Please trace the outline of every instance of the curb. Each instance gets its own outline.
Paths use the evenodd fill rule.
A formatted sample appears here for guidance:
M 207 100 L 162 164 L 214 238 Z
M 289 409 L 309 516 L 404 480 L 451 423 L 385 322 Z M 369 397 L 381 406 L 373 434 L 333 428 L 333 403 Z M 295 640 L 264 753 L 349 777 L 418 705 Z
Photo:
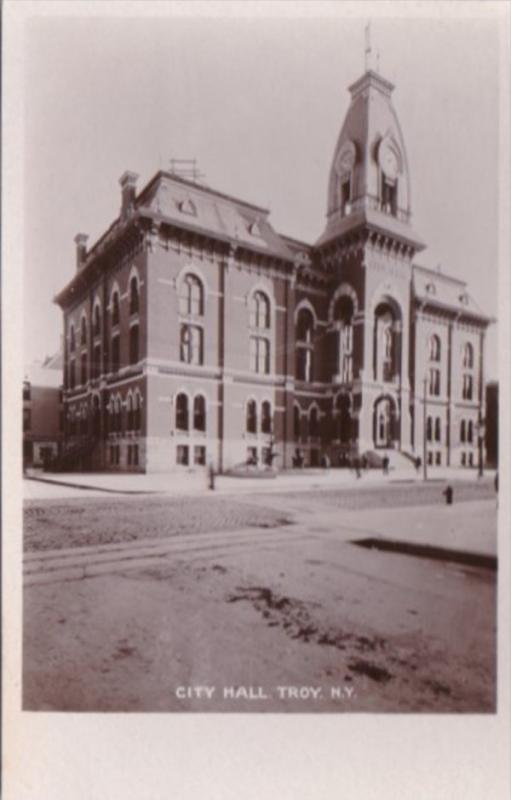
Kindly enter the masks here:
M 498 557 L 481 553 L 457 550 L 431 545 L 373 537 L 353 541 L 351 543 L 364 548 L 431 559 L 462 564 L 497 571 L 498 567 Z

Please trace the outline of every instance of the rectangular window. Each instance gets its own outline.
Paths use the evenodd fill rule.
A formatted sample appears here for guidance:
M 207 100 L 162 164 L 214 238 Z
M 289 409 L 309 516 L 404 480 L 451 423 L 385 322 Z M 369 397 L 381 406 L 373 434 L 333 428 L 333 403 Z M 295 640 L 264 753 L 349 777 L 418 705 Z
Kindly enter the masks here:
M 269 374 L 269 342 L 267 339 L 260 337 L 250 337 L 250 370 L 255 373 L 260 374 Z
M 296 369 L 296 376 L 298 380 L 310 382 L 312 379 L 312 350 L 304 347 L 298 347 L 296 355 L 297 360 Z
M 26 382 L 23 385 L 23 400 L 26 401 L 30 401 L 31 397 L 31 388 L 30 383 Z
M 194 448 L 194 463 L 197 465 L 202 465 L 202 466 L 206 464 L 206 446 L 200 446 L 196 445 Z
M 431 368 L 429 371 L 429 394 L 433 396 L 440 396 L 440 371 L 436 368 Z
M 112 372 L 118 372 L 120 365 L 120 339 L 119 335 L 112 336 L 111 345 L 111 368 Z
M 138 363 L 139 359 L 139 325 L 132 325 L 130 329 L 129 354 L 130 364 L 134 364 Z
M 439 452 L 437 452 L 435 458 L 435 462 L 437 466 L 440 466 L 441 464 L 441 453 Z
M 132 447 L 133 446 L 129 445 L 127 447 L 127 460 L 128 466 L 131 466 L 132 462 Z
M 116 462 L 115 460 L 116 465 L 119 465 L 120 463 L 120 445 L 115 445 L 115 456 Z
M 189 462 L 189 447 L 185 445 L 178 445 L 176 453 L 176 460 L 178 465 L 188 466 Z
M 462 452 L 461 455 L 461 464 L 462 466 L 466 466 L 466 456 L 465 452 Z
M 384 175 L 382 175 L 382 210 L 386 213 L 391 214 L 395 216 L 397 212 L 397 181 L 392 182 Z
M 428 451 L 427 456 L 427 461 L 428 465 L 432 466 L 433 464 L 433 453 L 430 451 Z
M 469 452 L 468 457 L 468 462 L 470 467 L 472 467 L 474 463 L 473 454 L 472 452 Z
M 463 393 L 462 397 L 466 400 L 473 400 L 473 377 L 469 374 L 465 374 L 463 377 Z
M 341 379 L 343 383 L 350 383 L 352 380 L 352 355 L 344 355 L 343 357 L 342 368 Z
M 82 354 L 81 357 L 81 385 L 85 385 L 87 381 L 87 358 L 86 354 Z
M 31 410 L 24 407 L 23 412 L 23 431 L 26 432 L 31 430 Z
M 69 385 L 70 389 L 74 389 L 75 387 L 76 380 L 75 369 L 75 363 L 74 359 L 70 361 L 69 370 Z
M 202 327 L 185 324 L 181 325 L 180 342 L 180 359 L 183 363 L 198 365 L 203 365 L 203 332 Z

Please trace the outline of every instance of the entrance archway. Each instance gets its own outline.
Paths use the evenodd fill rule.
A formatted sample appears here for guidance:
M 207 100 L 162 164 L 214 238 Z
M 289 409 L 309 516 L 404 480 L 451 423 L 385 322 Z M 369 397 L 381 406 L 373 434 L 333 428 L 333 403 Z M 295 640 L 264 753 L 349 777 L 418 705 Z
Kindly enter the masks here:
M 375 401 L 373 412 L 373 439 L 375 448 L 389 448 L 394 447 L 396 424 L 396 407 L 394 399 L 389 396 L 382 396 Z

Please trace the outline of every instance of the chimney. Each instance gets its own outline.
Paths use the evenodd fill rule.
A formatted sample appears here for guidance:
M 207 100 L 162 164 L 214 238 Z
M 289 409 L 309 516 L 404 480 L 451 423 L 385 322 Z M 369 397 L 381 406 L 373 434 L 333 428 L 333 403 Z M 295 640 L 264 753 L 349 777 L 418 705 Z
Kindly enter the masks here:
M 87 252 L 87 245 L 88 235 L 80 233 L 75 236 L 74 240 L 76 245 L 76 263 L 77 271 L 80 271 L 83 267 L 85 263 Z
M 136 194 L 136 183 L 139 176 L 135 173 L 127 170 L 121 177 L 119 181 L 122 191 L 121 218 L 124 218 L 130 214 L 134 207 L 134 203 Z

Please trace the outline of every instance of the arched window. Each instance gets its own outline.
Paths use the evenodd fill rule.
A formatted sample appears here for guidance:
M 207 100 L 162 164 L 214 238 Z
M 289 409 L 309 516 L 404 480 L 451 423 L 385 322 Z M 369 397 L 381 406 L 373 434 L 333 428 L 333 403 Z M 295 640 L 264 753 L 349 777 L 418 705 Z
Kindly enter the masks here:
M 312 312 L 307 308 L 301 308 L 298 314 L 296 326 L 296 338 L 297 342 L 308 345 L 312 344 L 314 329 L 314 318 Z
M 296 326 L 296 368 L 295 372 L 297 380 L 312 381 L 313 363 L 313 348 L 314 318 L 310 310 L 305 307 L 299 310 Z
M 246 432 L 254 434 L 257 432 L 257 406 L 255 400 L 252 399 L 248 401 L 246 409 Z
M 112 297 L 111 303 L 112 323 L 113 326 L 118 325 L 120 320 L 119 294 L 116 290 Z
M 338 325 L 338 373 L 341 377 L 342 383 L 350 383 L 353 379 L 353 323 L 354 307 L 352 298 L 346 295 L 339 297 L 334 310 L 334 318 Z
M 271 434 L 272 430 L 272 420 L 271 405 L 269 401 L 263 401 L 261 409 L 261 432 L 264 434 Z
M 471 343 L 467 342 L 464 346 L 463 351 L 463 367 L 467 369 L 472 369 L 474 365 L 474 349 Z
M 82 346 L 87 344 L 87 322 L 85 316 L 82 316 L 81 321 L 81 329 L 80 342 Z
M 435 420 L 435 441 L 440 443 L 441 439 L 441 419 L 437 417 Z
M 201 395 L 199 395 L 194 398 L 194 429 L 198 431 L 206 431 L 206 405 L 205 398 Z
M 94 309 L 93 326 L 94 336 L 99 336 L 101 333 L 101 310 L 99 305 L 95 305 Z
M 309 419 L 309 432 L 311 437 L 319 437 L 319 423 L 318 412 L 317 407 L 313 406 L 310 412 Z
M 260 329 L 270 329 L 270 302 L 267 296 L 262 291 L 257 291 L 251 296 L 250 307 L 250 314 L 249 323 L 251 328 Z
M 135 275 L 130 279 L 129 302 L 130 314 L 132 315 L 138 313 L 139 309 L 139 289 L 138 280 Z
M 69 348 L 71 352 L 74 352 L 76 347 L 75 338 L 75 332 L 74 325 L 71 325 L 69 335 Z
M 427 420 L 427 430 L 426 437 L 428 442 L 431 442 L 433 438 L 433 424 L 432 417 L 428 417 Z
M 388 382 L 393 380 L 394 374 L 398 371 L 397 356 L 395 342 L 395 317 L 392 308 L 388 302 L 382 302 L 375 308 L 374 345 L 374 368 L 376 379 Z
M 176 402 L 176 429 L 186 431 L 189 429 L 189 419 L 188 398 L 186 394 L 182 393 L 177 395 Z
M 295 405 L 294 408 L 293 424 L 294 430 L 294 438 L 298 441 L 300 437 L 301 423 L 301 415 L 299 407 Z
M 441 343 L 440 339 L 438 335 L 434 334 L 431 337 L 429 341 L 429 356 L 430 360 L 436 362 L 440 361 L 441 355 Z
M 460 441 L 461 443 L 465 443 L 466 439 L 466 423 L 464 419 L 462 419 L 460 425 Z
M 192 274 L 187 274 L 182 281 L 179 296 L 179 308 L 180 314 L 188 316 L 203 316 L 204 312 L 204 293 L 202 284 L 198 277 Z

